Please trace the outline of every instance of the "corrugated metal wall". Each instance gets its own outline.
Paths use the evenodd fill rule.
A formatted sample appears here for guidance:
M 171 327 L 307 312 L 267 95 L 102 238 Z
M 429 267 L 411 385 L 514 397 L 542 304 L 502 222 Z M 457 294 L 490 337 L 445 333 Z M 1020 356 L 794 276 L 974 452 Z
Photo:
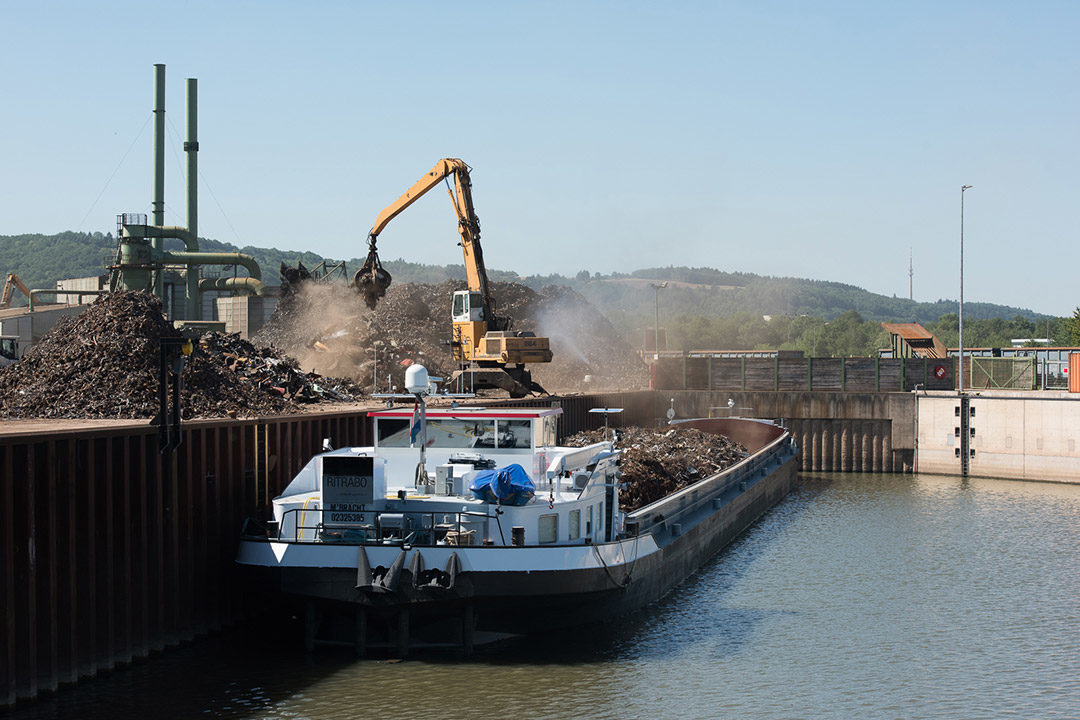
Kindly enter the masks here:
M 28 436 L 0 436 L 0 600 L 5 608 L 0 633 L 0 706 L 52 689 L 231 623 L 244 614 L 232 564 L 242 519 L 260 513 L 327 436 L 337 445 L 370 443 L 370 423 L 358 412 L 243 421 L 185 423 L 184 443 L 174 455 L 159 455 L 157 430 L 144 425 Z

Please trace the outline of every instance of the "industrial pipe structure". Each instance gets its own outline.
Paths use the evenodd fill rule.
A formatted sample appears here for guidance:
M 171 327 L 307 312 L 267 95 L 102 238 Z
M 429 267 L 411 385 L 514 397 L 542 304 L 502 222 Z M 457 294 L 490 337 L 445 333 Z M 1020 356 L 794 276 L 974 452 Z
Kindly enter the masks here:
M 152 211 L 152 223 L 156 226 L 164 226 L 165 140 L 165 64 L 154 64 L 154 89 L 155 98 L 154 121 L 154 168 Z M 160 298 L 164 298 L 164 279 L 163 272 L 158 271 L 154 273 L 154 294 Z M 163 238 L 155 238 L 151 244 L 154 249 L 161 252 L 164 248 Z
M 222 253 L 200 252 L 198 240 L 198 194 L 197 79 L 189 78 L 186 85 L 187 113 L 185 151 L 187 158 L 187 227 L 164 226 L 164 174 L 165 142 L 164 127 L 165 65 L 155 64 L 155 105 L 153 219 L 150 225 L 138 222 L 129 223 L 123 215 L 119 257 L 109 288 L 115 290 L 152 290 L 164 302 L 164 270 L 171 265 L 182 267 L 186 276 L 185 299 L 185 320 L 200 320 L 202 315 L 201 293 L 208 290 L 248 292 L 260 296 L 268 293 L 261 281 L 261 270 L 253 256 L 241 253 Z M 220 280 L 200 281 L 198 266 L 209 265 L 241 266 L 248 270 L 250 277 Z M 179 239 L 184 243 L 185 251 L 168 251 L 163 248 L 165 238 Z
M 232 278 L 204 278 L 199 281 L 199 289 L 204 292 L 209 291 L 243 291 L 251 294 L 260 296 L 265 295 L 266 288 L 259 280 L 248 277 L 234 277 Z
M 186 132 L 187 136 L 184 146 L 187 162 L 187 228 L 194 247 L 188 247 L 188 251 L 198 251 L 198 228 L 197 157 L 198 149 L 197 126 L 197 79 L 188 77 L 186 84 L 187 116 Z M 195 310 L 194 319 L 201 320 L 202 305 L 199 287 L 199 274 L 189 266 L 186 276 L 186 286 L 187 313 Z M 188 319 L 193 319 L 189 314 Z
M 78 290 L 56 289 L 34 289 L 28 294 L 29 302 L 29 312 L 35 312 L 35 298 L 40 295 L 76 295 L 80 298 L 89 295 L 98 295 L 107 294 L 109 290 Z

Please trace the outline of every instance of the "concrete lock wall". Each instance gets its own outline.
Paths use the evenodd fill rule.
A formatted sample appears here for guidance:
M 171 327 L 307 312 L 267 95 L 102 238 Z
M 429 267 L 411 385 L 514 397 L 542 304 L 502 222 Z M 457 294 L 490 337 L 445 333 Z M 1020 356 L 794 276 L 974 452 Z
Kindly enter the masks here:
M 985 392 L 970 394 L 970 440 L 969 475 L 998 478 L 1066 482 L 1080 482 L 1080 401 L 1066 393 L 1042 392 L 1036 394 Z M 917 469 L 921 473 L 960 474 L 959 399 L 956 395 L 938 395 L 930 394 L 917 397 L 918 458 Z

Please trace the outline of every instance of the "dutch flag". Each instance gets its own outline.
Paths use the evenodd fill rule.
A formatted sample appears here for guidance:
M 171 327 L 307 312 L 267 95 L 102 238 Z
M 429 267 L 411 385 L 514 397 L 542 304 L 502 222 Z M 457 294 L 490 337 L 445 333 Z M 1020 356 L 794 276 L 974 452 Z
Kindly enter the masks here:
M 414 410 L 410 427 L 410 445 L 411 447 L 415 446 L 417 439 L 421 432 L 423 423 L 423 419 L 421 415 L 419 402 L 414 404 Z

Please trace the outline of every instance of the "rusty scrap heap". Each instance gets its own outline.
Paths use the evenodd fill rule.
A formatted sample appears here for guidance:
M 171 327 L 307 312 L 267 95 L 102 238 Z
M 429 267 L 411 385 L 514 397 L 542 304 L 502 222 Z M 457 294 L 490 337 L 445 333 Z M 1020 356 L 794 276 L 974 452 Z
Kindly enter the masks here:
M 163 317 L 161 301 L 147 293 L 126 292 L 103 295 L 78 317 L 64 318 L 16 364 L 0 370 L 0 416 L 15 418 L 152 418 L 158 411 L 159 346 L 161 338 L 181 336 Z M 210 333 L 197 342 L 183 372 L 182 406 L 184 418 L 264 415 L 295 411 L 299 402 L 350 399 L 358 390 L 350 384 L 300 372 L 295 360 L 267 349 L 260 349 L 234 335 Z
M 616 429 L 615 447 L 623 451 L 620 466 L 625 489 L 620 492 L 620 510 L 629 512 L 645 506 L 722 470 L 744 458 L 748 453 L 744 446 L 726 437 L 709 434 L 693 428 L 647 429 L 633 426 Z M 563 444 L 572 447 L 580 447 L 605 440 L 603 429 L 580 432 L 567 438 Z

